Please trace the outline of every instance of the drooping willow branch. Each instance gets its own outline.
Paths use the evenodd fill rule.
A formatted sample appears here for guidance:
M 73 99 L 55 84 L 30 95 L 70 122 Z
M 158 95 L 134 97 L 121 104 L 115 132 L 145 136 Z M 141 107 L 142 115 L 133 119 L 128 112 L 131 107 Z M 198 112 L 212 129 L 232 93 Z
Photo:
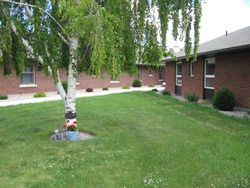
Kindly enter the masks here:
M 0 2 L 4 2 L 9 3 L 20 5 L 26 6 L 39 9 L 39 10 L 49 16 L 59 27 L 67 37 L 68 41 L 70 38 L 65 30 L 61 24 L 48 12 L 38 6 L 30 4 L 18 2 L 16 2 L 8 0 L 0 0 Z

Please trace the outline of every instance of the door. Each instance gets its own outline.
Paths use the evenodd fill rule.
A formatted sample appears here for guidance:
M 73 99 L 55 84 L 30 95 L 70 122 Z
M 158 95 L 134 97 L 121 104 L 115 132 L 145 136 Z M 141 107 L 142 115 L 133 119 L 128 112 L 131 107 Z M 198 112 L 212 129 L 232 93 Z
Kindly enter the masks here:
M 176 81 L 175 94 L 177 95 L 181 95 L 182 81 L 182 64 L 181 62 L 177 62 L 176 65 Z

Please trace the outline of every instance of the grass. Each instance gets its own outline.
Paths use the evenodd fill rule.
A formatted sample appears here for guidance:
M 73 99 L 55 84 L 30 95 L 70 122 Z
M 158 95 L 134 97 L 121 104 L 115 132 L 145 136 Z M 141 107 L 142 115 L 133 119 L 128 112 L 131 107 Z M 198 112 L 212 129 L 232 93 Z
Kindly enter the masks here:
M 63 101 L 46 102 L 38 104 L 27 104 L 0 108 L 0 168 L 0 183 L 1 187 L 100 187 L 181 187 L 230 187 L 249 187 L 249 178 L 250 170 L 249 166 L 250 156 L 250 124 L 249 120 L 226 116 L 211 108 L 192 103 L 180 102 L 169 96 L 163 96 L 157 95 L 153 92 L 134 92 L 128 93 L 77 99 L 78 125 L 81 130 L 94 133 L 98 136 L 92 140 L 73 142 L 52 142 L 47 138 L 55 128 L 62 127 L 64 123 Z

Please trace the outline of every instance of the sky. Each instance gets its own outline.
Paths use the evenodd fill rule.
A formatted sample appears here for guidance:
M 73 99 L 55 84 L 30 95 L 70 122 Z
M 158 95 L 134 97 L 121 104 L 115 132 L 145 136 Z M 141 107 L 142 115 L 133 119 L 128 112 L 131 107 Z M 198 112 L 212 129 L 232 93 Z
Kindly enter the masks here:
M 212 39 L 225 35 L 226 31 L 229 33 L 245 27 L 250 26 L 250 0 L 205 0 L 206 3 L 202 3 L 202 13 L 200 33 L 200 43 L 203 43 Z M 172 38 L 171 33 L 169 33 L 168 38 L 168 47 L 174 46 L 178 46 L 183 47 L 185 43 L 181 42 L 175 42 Z

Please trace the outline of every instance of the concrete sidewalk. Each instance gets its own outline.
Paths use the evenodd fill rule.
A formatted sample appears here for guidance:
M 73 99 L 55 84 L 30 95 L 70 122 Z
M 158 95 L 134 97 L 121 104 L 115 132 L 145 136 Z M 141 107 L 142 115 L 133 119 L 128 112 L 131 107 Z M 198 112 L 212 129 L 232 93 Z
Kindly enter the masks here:
M 35 98 L 32 96 L 36 93 L 22 94 L 12 95 L 8 95 L 8 99 L 6 100 L 0 100 L 0 106 L 6 106 L 23 104 L 32 103 L 38 103 L 42 102 L 51 101 L 62 100 L 60 95 L 55 92 L 46 92 L 46 96 L 48 97 L 40 98 Z M 138 88 L 131 87 L 130 89 L 122 89 L 121 87 L 115 88 L 109 88 L 109 90 L 108 91 L 104 91 L 101 89 L 94 89 L 94 92 L 86 92 L 86 90 L 77 90 L 76 94 L 76 98 L 86 97 L 97 96 L 106 95 L 116 93 L 130 92 L 137 91 L 151 91 L 152 89 L 156 89 L 160 91 L 165 89 L 165 87 L 159 86 L 158 85 L 154 87 L 143 86 Z

